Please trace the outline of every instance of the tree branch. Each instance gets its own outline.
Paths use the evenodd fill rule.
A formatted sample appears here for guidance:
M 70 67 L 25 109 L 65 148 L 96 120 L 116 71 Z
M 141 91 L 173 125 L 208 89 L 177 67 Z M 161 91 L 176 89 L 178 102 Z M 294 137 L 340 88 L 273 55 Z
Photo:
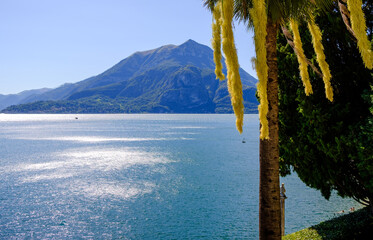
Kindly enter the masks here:
M 282 31 L 284 35 L 287 40 L 288 44 L 292 47 L 295 52 L 297 52 L 297 51 L 294 44 L 292 35 L 288 29 L 284 26 L 281 26 Z M 320 72 L 316 66 L 312 64 L 312 63 L 309 59 L 305 58 L 305 60 L 307 63 L 313 70 L 316 73 L 322 78 L 323 78 L 323 74 Z
M 350 14 L 345 4 L 343 3 L 346 3 L 346 0 L 339 0 L 338 3 L 339 8 L 343 21 L 344 22 L 346 26 L 348 31 L 351 33 L 354 38 L 355 43 L 356 41 L 356 36 L 352 28 L 351 29 L 350 20 Z
M 367 201 L 358 199 L 358 198 L 352 195 L 352 198 L 359 203 L 366 206 L 369 206 L 371 204 Z

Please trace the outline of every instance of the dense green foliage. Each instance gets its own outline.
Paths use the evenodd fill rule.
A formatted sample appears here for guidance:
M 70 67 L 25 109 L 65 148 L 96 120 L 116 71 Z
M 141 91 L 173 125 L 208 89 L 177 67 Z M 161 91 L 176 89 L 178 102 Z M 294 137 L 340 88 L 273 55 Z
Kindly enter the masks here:
M 105 95 L 95 94 L 91 96 L 65 100 L 51 101 L 39 101 L 31 103 L 22 104 L 10 106 L 0 112 L 7 113 L 232 113 L 233 111 L 230 103 L 230 99 L 226 87 L 220 86 L 218 80 L 213 80 L 217 83 L 215 98 L 210 98 L 202 94 L 199 96 L 191 96 L 200 100 L 192 102 L 190 96 L 185 96 L 183 102 L 177 99 L 185 90 L 186 94 L 194 90 L 182 89 L 175 89 L 165 90 L 157 89 L 148 94 L 134 98 L 128 97 L 119 97 L 111 98 Z M 255 88 L 245 86 L 244 95 L 245 93 L 245 113 L 257 113 L 257 103 L 255 100 Z
M 104 97 L 94 97 L 90 98 L 82 99 L 70 101 L 65 100 L 55 101 L 40 101 L 32 103 L 16 105 L 11 106 L 2 111 L 8 113 L 116 113 L 125 112 L 123 105 L 120 101 L 113 101 L 112 99 Z
M 287 235 L 282 238 L 284 240 L 305 240 L 303 239 L 312 240 L 357 240 L 370 239 L 373 235 L 373 219 L 370 215 L 369 208 L 364 208 L 355 212 L 332 219 L 318 224 L 309 228 Z
M 137 99 L 119 98 L 114 99 L 103 96 L 95 95 L 95 96 L 73 100 L 45 101 L 41 101 L 30 103 L 15 105 L 8 107 L 1 112 L 6 113 L 233 113 L 232 108 L 229 102 L 229 98 L 221 100 L 224 101 L 217 107 L 213 102 L 212 105 L 201 106 L 189 108 L 175 108 L 177 103 L 173 105 L 161 105 L 156 102 L 152 102 L 142 98 Z M 245 101 L 246 108 L 245 109 L 246 113 L 257 113 L 257 104 Z M 250 88 L 249 91 L 256 91 Z
M 306 97 L 299 76 L 296 58 L 294 52 L 287 43 L 283 35 L 279 34 L 278 43 L 279 84 L 280 88 L 280 162 L 282 175 L 289 174 L 292 168 L 307 185 L 320 190 L 324 197 L 329 198 L 332 190 L 337 190 L 338 195 L 352 197 L 365 203 L 373 201 L 373 147 L 373 141 L 372 92 L 373 76 L 372 72 L 365 68 L 353 38 L 347 30 L 341 18 L 339 10 L 335 10 L 320 16 L 315 20 L 323 31 L 323 43 L 325 51 L 326 59 L 330 66 L 332 76 L 332 85 L 334 92 L 334 102 L 330 102 L 326 99 L 324 85 L 322 79 L 311 71 L 310 76 L 314 92 L 311 96 Z M 306 27 L 302 25 L 301 34 L 306 56 L 316 65 L 315 56 L 311 42 L 311 37 Z M 372 1 L 365 0 L 364 10 L 367 18 L 368 31 L 370 39 L 372 38 L 373 22 L 373 5 Z

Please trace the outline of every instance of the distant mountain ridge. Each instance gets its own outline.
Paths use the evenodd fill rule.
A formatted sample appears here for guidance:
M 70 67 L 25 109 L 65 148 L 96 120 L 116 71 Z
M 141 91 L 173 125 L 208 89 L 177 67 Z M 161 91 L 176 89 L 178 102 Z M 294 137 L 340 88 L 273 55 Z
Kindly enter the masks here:
M 0 94 L 0 110 L 12 105 L 20 103 L 24 101 L 31 96 L 42 94 L 51 90 L 50 88 L 44 88 L 40 89 L 36 89 L 23 91 L 19 93 L 15 94 L 8 94 L 6 95 Z
M 204 113 L 231 112 L 230 100 L 225 81 L 216 80 L 214 72 L 213 51 L 208 47 L 191 40 L 189 40 L 179 46 L 173 45 L 167 45 L 156 49 L 135 53 L 121 61 L 109 69 L 98 75 L 76 83 L 65 84 L 57 88 L 28 96 L 20 101 L 21 105 L 8 107 L 2 112 L 43 112 L 52 113 L 57 112 L 61 113 L 128 112 Z M 240 68 L 241 79 L 243 84 L 246 112 L 257 112 L 257 103 L 255 95 L 255 87 L 257 80 Z

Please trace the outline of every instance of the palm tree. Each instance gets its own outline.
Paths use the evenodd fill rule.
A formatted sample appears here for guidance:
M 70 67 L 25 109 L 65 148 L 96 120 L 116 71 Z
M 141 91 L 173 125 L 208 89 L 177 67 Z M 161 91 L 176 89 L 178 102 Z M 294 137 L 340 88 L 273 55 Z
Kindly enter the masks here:
M 214 36 L 213 47 L 217 65 L 221 58 L 220 47 L 220 29 L 222 36 L 222 47 L 226 58 L 228 86 L 231 97 L 232 106 L 237 118 L 237 129 L 242 133 L 243 116 L 242 89 L 238 71 L 238 64 L 232 29 L 232 21 L 233 15 L 249 27 L 254 27 L 254 36 L 256 52 L 255 64 L 259 80 L 258 87 L 258 95 L 260 99 L 259 116 L 261 125 L 260 146 L 260 176 L 259 199 L 259 233 L 260 239 L 281 239 L 281 223 L 279 181 L 279 136 L 278 131 L 279 127 L 278 116 L 278 72 L 276 52 L 276 37 L 280 27 L 285 33 L 289 22 L 295 37 L 288 37 L 298 57 L 300 71 L 307 95 L 312 93 L 312 87 L 308 81 L 307 64 L 317 70 L 324 80 L 327 98 L 331 101 L 333 100 L 332 89 L 329 81 L 331 76 L 322 51 L 321 38 L 321 32 L 314 22 L 313 11 L 316 7 L 326 10 L 336 0 L 204 0 L 204 4 L 214 13 L 213 32 Z M 314 47 L 317 54 L 318 63 L 321 69 L 322 74 L 304 56 L 297 27 L 299 21 L 307 21 L 313 38 Z M 373 59 L 370 47 L 366 47 L 366 42 L 363 38 L 364 44 L 360 44 L 366 49 L 361 51 L 363 58 L 367 59 L 367 68 Z M 347 0 L 347 4 L 358 6 L 362 0 Z M 220 78 L 224 77 L 219 66 L 216 75 Z M 351 18 L 352 28 L 357 27 L 356 21 Z M 361 30 L 360 28 L 359 34 L 364 35 Z M 339 0 L 345 2 L 346 0 Z

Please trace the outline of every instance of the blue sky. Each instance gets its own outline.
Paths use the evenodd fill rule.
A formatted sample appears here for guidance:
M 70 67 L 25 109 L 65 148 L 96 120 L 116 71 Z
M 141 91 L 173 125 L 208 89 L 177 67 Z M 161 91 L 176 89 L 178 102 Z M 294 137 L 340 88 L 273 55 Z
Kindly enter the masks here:
M 212 18 L 210 12 L 202 6 L 202 0 L 72 0 L 0 0 L 0 94 L 16 93 L 25 90 L 47 87 L 53 88 L 67 82 L 77 82 L 100 73 L 137 51 L 149 50 L 168 44 L 178 45 L 190 39 L 211 47 L 211 26 Z M 252 75 L 256 76 L 251 66 L 251 58 L 255 55 L 252 34 L 241 24 L 235 23 L 235 30 L 236 43 L 241 67 Z

